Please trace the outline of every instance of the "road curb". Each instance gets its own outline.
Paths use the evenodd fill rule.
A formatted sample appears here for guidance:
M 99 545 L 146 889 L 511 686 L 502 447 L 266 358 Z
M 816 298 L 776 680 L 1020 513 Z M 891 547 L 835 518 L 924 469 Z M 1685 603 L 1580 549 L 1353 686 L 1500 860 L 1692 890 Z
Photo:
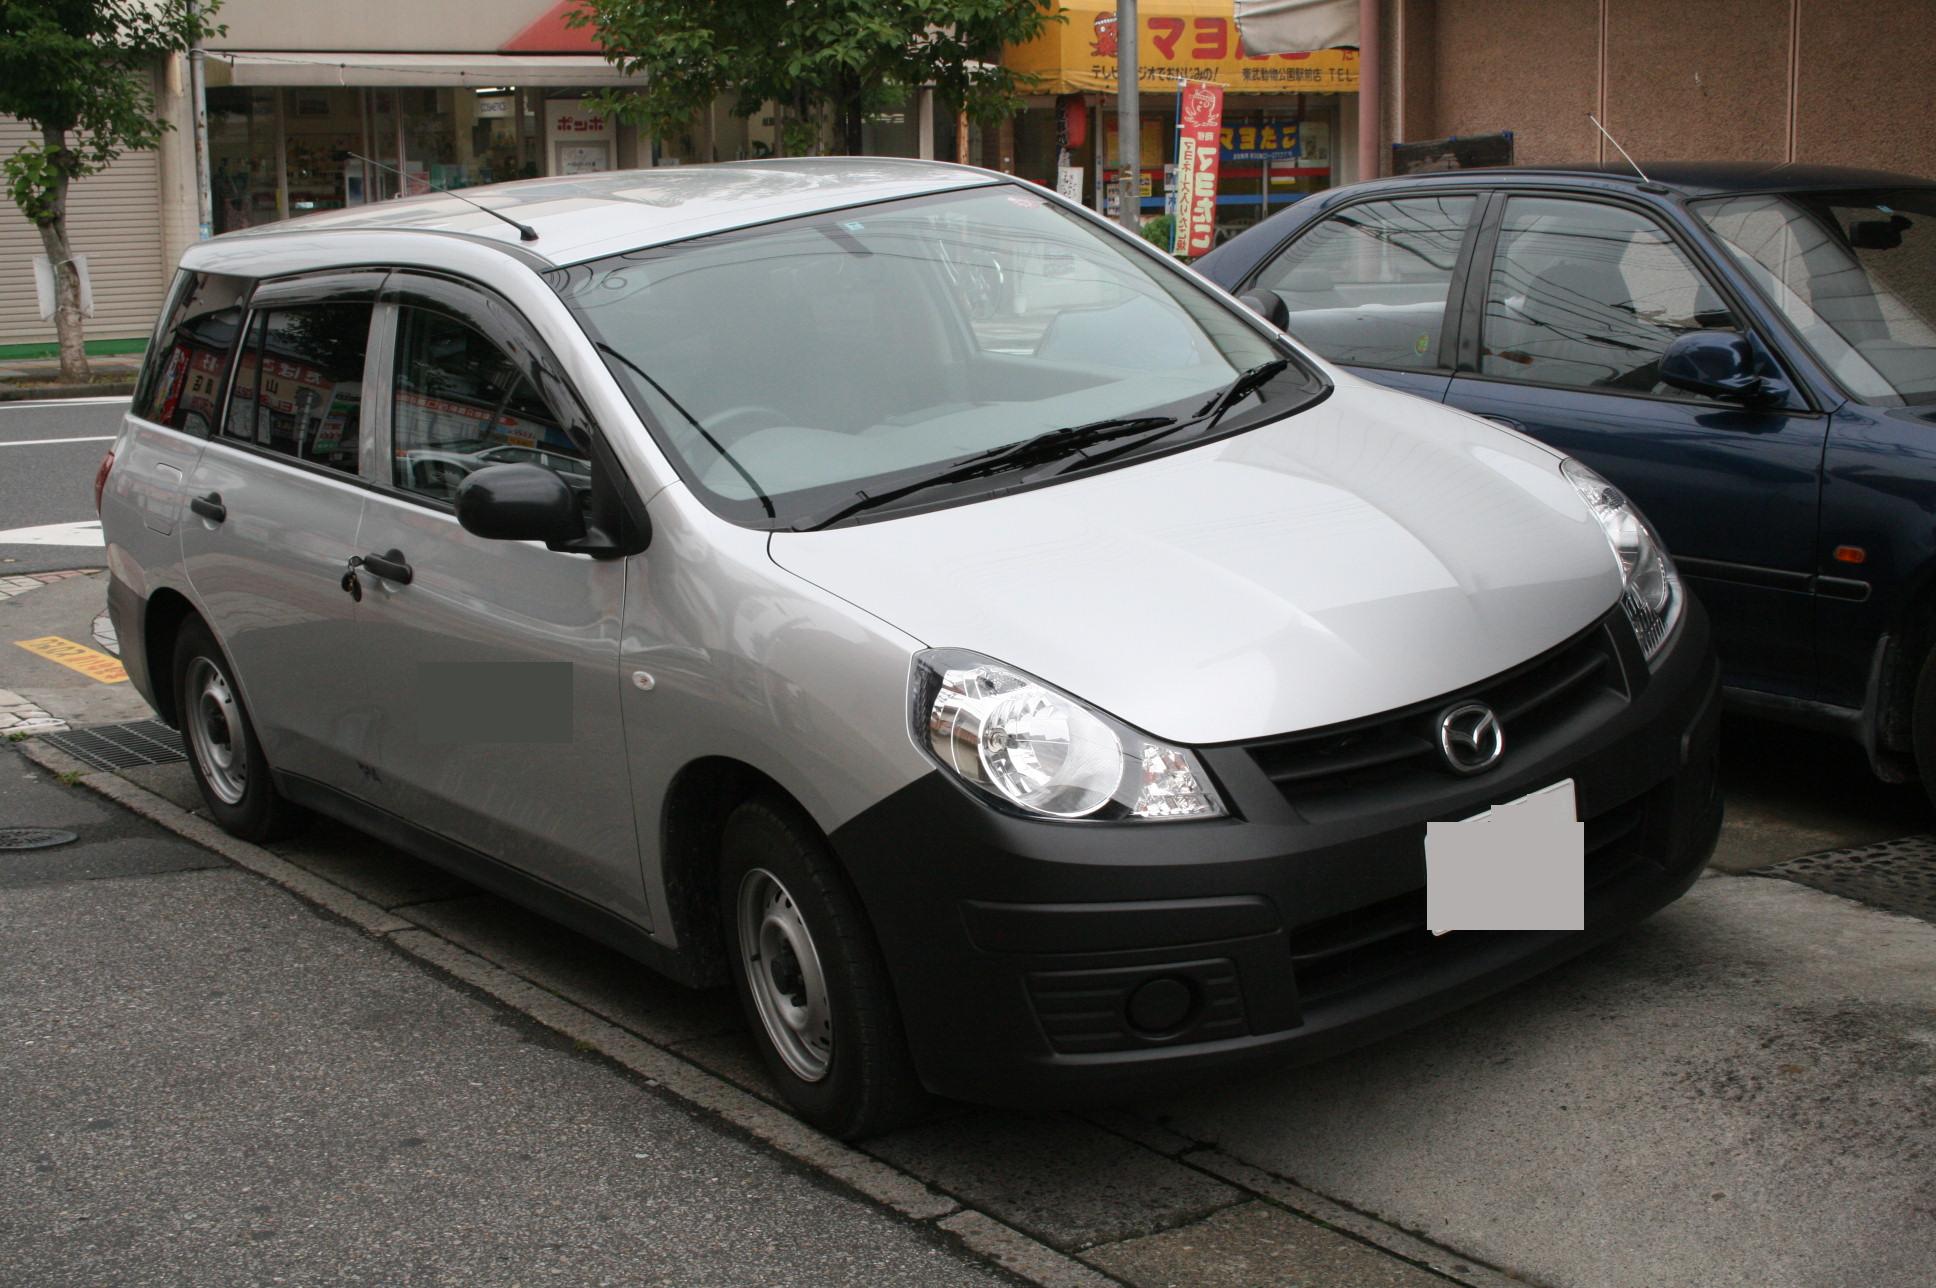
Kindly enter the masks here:
M 17 744 L 24 757 L 67 782 L 88 788 L 161 827 L 265 879 L 544 1026 L 609 1059 L 687 1105 L 706 1112 L 800 1164 L 915 1223 L 932 1226 L 979 1257 L 1041 1288 L 1107 1288 L 1120 1282 L 946 1194 L 894 1166 L 814 1130 L 783 1111 L 670 1050 L 603 1019 L 588 1010 L 255 845 L 227 835 L 218 826 L 113 773 L 94 770 L 68 753 L 30 738 Z

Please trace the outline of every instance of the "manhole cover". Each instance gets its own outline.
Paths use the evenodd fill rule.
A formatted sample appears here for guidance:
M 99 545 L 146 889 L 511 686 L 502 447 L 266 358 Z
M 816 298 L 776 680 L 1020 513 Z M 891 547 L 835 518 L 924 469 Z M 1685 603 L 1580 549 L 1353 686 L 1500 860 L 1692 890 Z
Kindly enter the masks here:
M 0 850 L 27 850 L 54 847 L 78 840 L 76 833 L 56 829 L 25 827 L 0 828 Z
M 1808 855 L 1754 870 L 1755 874 L 1785 878 L 1870 905 L 1936 922 L 1936 836 L 1920 835 L 1863 846 Z

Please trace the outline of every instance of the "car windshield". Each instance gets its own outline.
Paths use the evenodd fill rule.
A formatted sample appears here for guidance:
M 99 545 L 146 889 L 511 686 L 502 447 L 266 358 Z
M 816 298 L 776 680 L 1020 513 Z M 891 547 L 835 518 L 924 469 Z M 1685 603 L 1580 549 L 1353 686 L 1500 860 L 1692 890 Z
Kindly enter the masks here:
M 1692 206 L 1735 255 L 1769 301 L 1784 314 L 1841 384 L 1858 399 L 1888 405 L 1936 402 L 1936 188 L 1757 195 L 1699 201 Z
M 627 253 L 558 272 L 551 278 L 689 484 L 717 513 L 762 527 L 807 526 L 862 496 L 915 487 L 903 506 L 961 498 L 1015 485 L 1017 472 L 1086 435 L 1065 436 L 996 458 L 1001 449 L 1058 429 L 1106 423 L 1112 460 L 1136 455 L 1138 432 L 1159 433 L 1164 416 L 1178 418 L 1150 452 L 1189 441 L 1212 423 L 1205 404 L 1244 375 L 1288 355 L 1263 332 L 1193 281 L 1020 185 L 1004 184 L 877 204 Z M 1274 418 L 1309 401 L 1326 387 L 1315 372 L 1291 362 L 1214 423 L 1219 434 Z

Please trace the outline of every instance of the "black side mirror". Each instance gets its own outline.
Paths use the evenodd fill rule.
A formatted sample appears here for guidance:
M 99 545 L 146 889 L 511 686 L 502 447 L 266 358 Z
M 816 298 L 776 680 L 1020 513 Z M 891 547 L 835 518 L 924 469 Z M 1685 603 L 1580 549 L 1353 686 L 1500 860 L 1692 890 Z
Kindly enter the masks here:
M 1238 298 L 1242 304 L 1280 329 L 1284 329 L 1289 321 L 1289 309 L 1282 297 L 1273 291 L 1254 289 L 1241 294 Z
M 1659 361 L 1658 375 L 1661 382 L 1678 389 L 1714 397 L 1753 400 L 1770 392 L 1768 383 L 1755 372 L 1756 361 L 1752 347 L 1743 333 L 1729 330 L 1701 330 L 1684 333 L 1671 342 Z
M 568 484 L 553 471 L 527 462 L 489 465 L 468 474 L 455 493 L 455 507 L 459 523 L 468 531 L 482 538 L 505 540 L 539 540 L 554 548 L 580 542 L 586 535 L 584 515 L 578 499 Z

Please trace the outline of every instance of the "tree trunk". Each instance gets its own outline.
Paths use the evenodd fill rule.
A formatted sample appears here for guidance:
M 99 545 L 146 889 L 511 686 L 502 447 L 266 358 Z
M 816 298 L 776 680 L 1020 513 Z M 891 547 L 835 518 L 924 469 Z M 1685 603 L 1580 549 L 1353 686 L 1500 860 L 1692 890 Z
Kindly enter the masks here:
M 850 94 L 842 101 L 840 122 L 842 135 L 842 148 L 846 155 L 858 156 L 864 153 L 864 113 L 860 88 L 856 82 L 850 85 Z
M 65 224 L 69 177 L 58 165 L 50 219 L 38 224 L 44 248 L 52 266 L 55 284 L 55 317 L 60 363 L 60 380 L 64 383 L 86 383 L 91 375 L 84 344 L 84 323 L 79 272 L 73 261 Z M 66 131 L 47 129 L 42 134 L 48 151 L 64 156 L 66 148 Z

